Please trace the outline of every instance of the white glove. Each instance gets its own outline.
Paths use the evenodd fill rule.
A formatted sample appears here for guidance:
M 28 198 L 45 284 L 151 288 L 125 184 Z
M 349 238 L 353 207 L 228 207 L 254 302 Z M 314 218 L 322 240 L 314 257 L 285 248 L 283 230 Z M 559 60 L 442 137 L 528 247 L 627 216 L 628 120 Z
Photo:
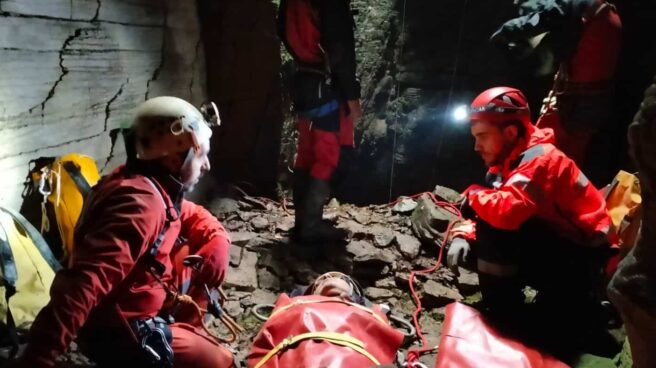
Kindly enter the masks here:
M 458 266 L 461 258 L 464 263 L 471 248 L 469 243 L 464 239 L 460 238 L 456 238 L 452 240 L 447 253 L 447 263 L 448 267 L 455 270 Z

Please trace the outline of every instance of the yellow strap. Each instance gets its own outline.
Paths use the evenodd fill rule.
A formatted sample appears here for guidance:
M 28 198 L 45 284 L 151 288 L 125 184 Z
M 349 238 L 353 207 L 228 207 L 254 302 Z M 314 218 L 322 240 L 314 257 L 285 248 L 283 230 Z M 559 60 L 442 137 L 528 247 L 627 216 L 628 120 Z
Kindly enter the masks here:
M 299 305 L 303 305 L 325 303 L 338 303 L 345 304 L 350 306 L 355 307 L 372 315 L 376 319 L 380 322 L 386 325 L 390 325 L 386 321 L 372 310 L 361 305 L 356 303 L 354 303 L 337 298 L 330 298 L 332 299 L 310 300 L 297 300 L 291 303 L 273 311 L 269 318 L 270 319 L 281 312 L 292 308 Z
M 295 336 L 291 336 L 286 338 L 271 350 L 256 364 L 254 368 L 259 368 L 265 365 L 271 358 L 292 346 L 302 341 L 311 339 L 316 340 L 322 340 L 337 345 L 348 347 L 364 356 L 374 363 L 374 365 L 380 365 L 379 361 L 365 349 L 364 343 L 358 339 L 348 335 L 334 332 L 310 332 Z

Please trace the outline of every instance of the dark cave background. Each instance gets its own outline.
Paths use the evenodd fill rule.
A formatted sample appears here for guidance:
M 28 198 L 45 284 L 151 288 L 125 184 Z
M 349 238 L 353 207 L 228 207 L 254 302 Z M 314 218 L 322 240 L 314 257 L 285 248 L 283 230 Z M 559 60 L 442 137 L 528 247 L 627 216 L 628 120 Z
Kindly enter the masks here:
M 482 179 L 485 169 L 472 148 L 473 143 L 466 125 L 453 123 L 450 111 L 457 105 L 469 103 L 480 91 L 497 84 L 519 87 L 528 97 L 535 118 L 550 87 L 555 69 L 545 53 L 537 52 L 520 63 L 510 60 L 488 43 L 488 38 L 499 25 L 517 13 L 512 1 L 458 0 L 353 0 L 357 29 L 357 51 L 365 115 L 356 128 L 357 146 L 350 165 L 342 168 L 334 193 L 338 199 L 356 204 L 383 203 L 394 197 L 430 190 L 438 183 L 459 190 Z M 294 126 L 285 92 L 286 78 L 290 60 L 281 49 L 276 30 L 277 3 L 263 0 L 198 0 L 206 60 L 209 98 L 219 102 L 224 126 L 214 142 L 213 170 L 216 181 L 236 183 L 250 193 L 275 196 L 288 187 L 294 148 Z M 606 185 L 620 168 L 631 170 L 626 144 L 626 128 L 637 110 L 644 91 L 656 71 L 656 42 L 653 36 L 656 1 L 625 0 L 616 2 L 623 24 L 623 45 L 617 72 L 612 120 L 595 138 L 583 169 L 598 186 Z

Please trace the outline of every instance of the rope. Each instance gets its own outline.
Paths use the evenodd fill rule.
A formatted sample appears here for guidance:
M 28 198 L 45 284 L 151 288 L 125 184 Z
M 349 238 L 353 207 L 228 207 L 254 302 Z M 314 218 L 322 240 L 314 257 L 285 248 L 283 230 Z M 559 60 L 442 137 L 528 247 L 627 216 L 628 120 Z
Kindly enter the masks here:
M 262 321 L 267 321 L 270 317 L 271 313 L 269 316 L 266 316 L 259 311 L 264 308 L 265 308 L 273 310 L 276 306 L 273 304 L 256 304 L 256 305 L 252 307 L 251 311 L 254 316 L 258 319 Z
M 175 299 L 180 303 L 193 306 L 196 310 L 202 326 L 204 330 L 208 335 L 216 340 L 219 344 L 224 343 L 230 343 L 235 342 L 239 334 L 240 330 L 243 331 L 243 329 L 238 325 L 230 317 L 225 314 L 223 314 L 217 318 L 230 330 L 231 337 L 227 339 L 222 338 L 212 333 L 202 321 L 204 317 L 204 315 L 208 312 L 207 309 L 202 308 L 195 302 L 191 296 L 183 294 L 178 294 Z
M 208 310 L 200 307 L 193 299 L 190 295 L 180 293 L 175 285 L 170 285 L 164 282 L 157 274 L 150 269 L 150 273 L 155 279 L 174 300 L 182 304 L 191 305 L 196 309 L 199 319 L 204 330 L 208 335 L 219 343 L 230 343 L 235 342 L 240 332 L 242 334 L 245 330 L 234 321 L 231 317 L 224 313 L 214 317 L 218 319 L 230 330 L 231 336 L 229 339 L 224 339 L 216 335 L 209 330 L 203 321 L 204 317 Z M 225 293 L 220 286 L 215 289 L 219 292 L 221 299 L 221 304 L 223 304 L 227 298 Z M 205 286 L 206 290 L 208 290 L 206 284 Z
M 396 152 L 398 124 L 398 113 L 395 113 L 394 128 L 393 142 L 391 162 L 389 185 L 389 192 L 388 201 L 392 201 L 393 189 L 394 175 Z M 396 63 L 397 65 L 401 65 L 403 58 L 404 49 L 405 41 L 405 28 L 406 8 L 407 0 L 403 0 L 403 6 L 402 21 L 400 39 L 401 37 L 401 43 L 400 48 L 399 57 Z M 395 94 L 398 99 L 400 93 L 400 82 L 397 77 Z M 388 101 L 389 104 L 389 98 Z
M 433 192 L 424 192 L 410 196 L 409 198 L 414 199 L 425 194 L 429 196 L 436 205 L 454 214 L 457 218 L 454 220 L 450 221 L 444 234 L 444 238 L 441 244 L 436 238 L 436 243 L 440 247 L 437 260 L 433 267 L 421 270 L 412 271 L 409 278 L 409 285 L 412 297 L 417 307 L 412 315 L 417 336 L 420 340 L 421 344 L 421 348 L 416 348 L 408 350 L 407 365 L 414 367 L 419 363 L 419 357 L 424 354 L 435 351 L 438 347 L 429 347 L 426 339 L 422 331 L 419 321 L 419 316 L 422 310 L 422 305 L 414 286 L 414 281 L 417 274 L 429 274 L 434 272 L 441 266 L 445 245 L 450 237 L 453 227 L 458 221 L 462 219 L 462 215 L 456 204 L 446 201 L 439 200 Z M 392 206 L 408 197 L 404 197 L 390 203 L 389 206 Z
M 246 198 L 250 198 L 264 202 L 271 203 L 277 206 L 282 208 L 286 214 L 291 215 L 293 215 L 292 214 L 287 207 L 287 203 L 286 198 L 283 197 L 282 201 L 278 202 L 270 198 L 259 196 L 252 196 L 250 195 L 244 190 L 238 186 L 233 184 L 233 187 L 241 194 Z
M 454 87 L 455 82 L 459 65 L 460 53 L 465 22 L 464 21 L 469 0 L 464 0 L 463 4 L 462 15 L 460 21 L 455 55 L 454 60 L 453 71 L 451 76 L 449 92 L 444 116 L 446 116 L 450 110 L 451 106 Z M 439 159 L 443 144 L 446 128 L 442 128 L 440 133 L 436 153 L 436 160 Z M 434 165 L 431 177 L 431 181 L 435 181 L 436 169 L 436 165 Z

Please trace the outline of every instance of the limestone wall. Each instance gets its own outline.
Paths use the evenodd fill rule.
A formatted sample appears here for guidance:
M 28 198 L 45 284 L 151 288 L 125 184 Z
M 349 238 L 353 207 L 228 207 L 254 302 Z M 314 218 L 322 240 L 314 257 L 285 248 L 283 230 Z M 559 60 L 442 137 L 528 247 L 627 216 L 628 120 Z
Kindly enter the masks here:
M 205 63 L 194 1 L 116 0 L 0 0 L 0 174 L 0 204 L 17 208 L 21 201 L 22 183 L 27 173 L 29 161 L 42 156 L 55 156 L 70 152 L 79 152 L 93 156 L 102 172 L 110 171 L 124 160 L 123 142 L 119 139 L 113 146 L 109 131 L 131 121 L 132 110 L 146 98 L 162 95 L 174 95 L 198 104 L 206 98 L 205 77 Z

